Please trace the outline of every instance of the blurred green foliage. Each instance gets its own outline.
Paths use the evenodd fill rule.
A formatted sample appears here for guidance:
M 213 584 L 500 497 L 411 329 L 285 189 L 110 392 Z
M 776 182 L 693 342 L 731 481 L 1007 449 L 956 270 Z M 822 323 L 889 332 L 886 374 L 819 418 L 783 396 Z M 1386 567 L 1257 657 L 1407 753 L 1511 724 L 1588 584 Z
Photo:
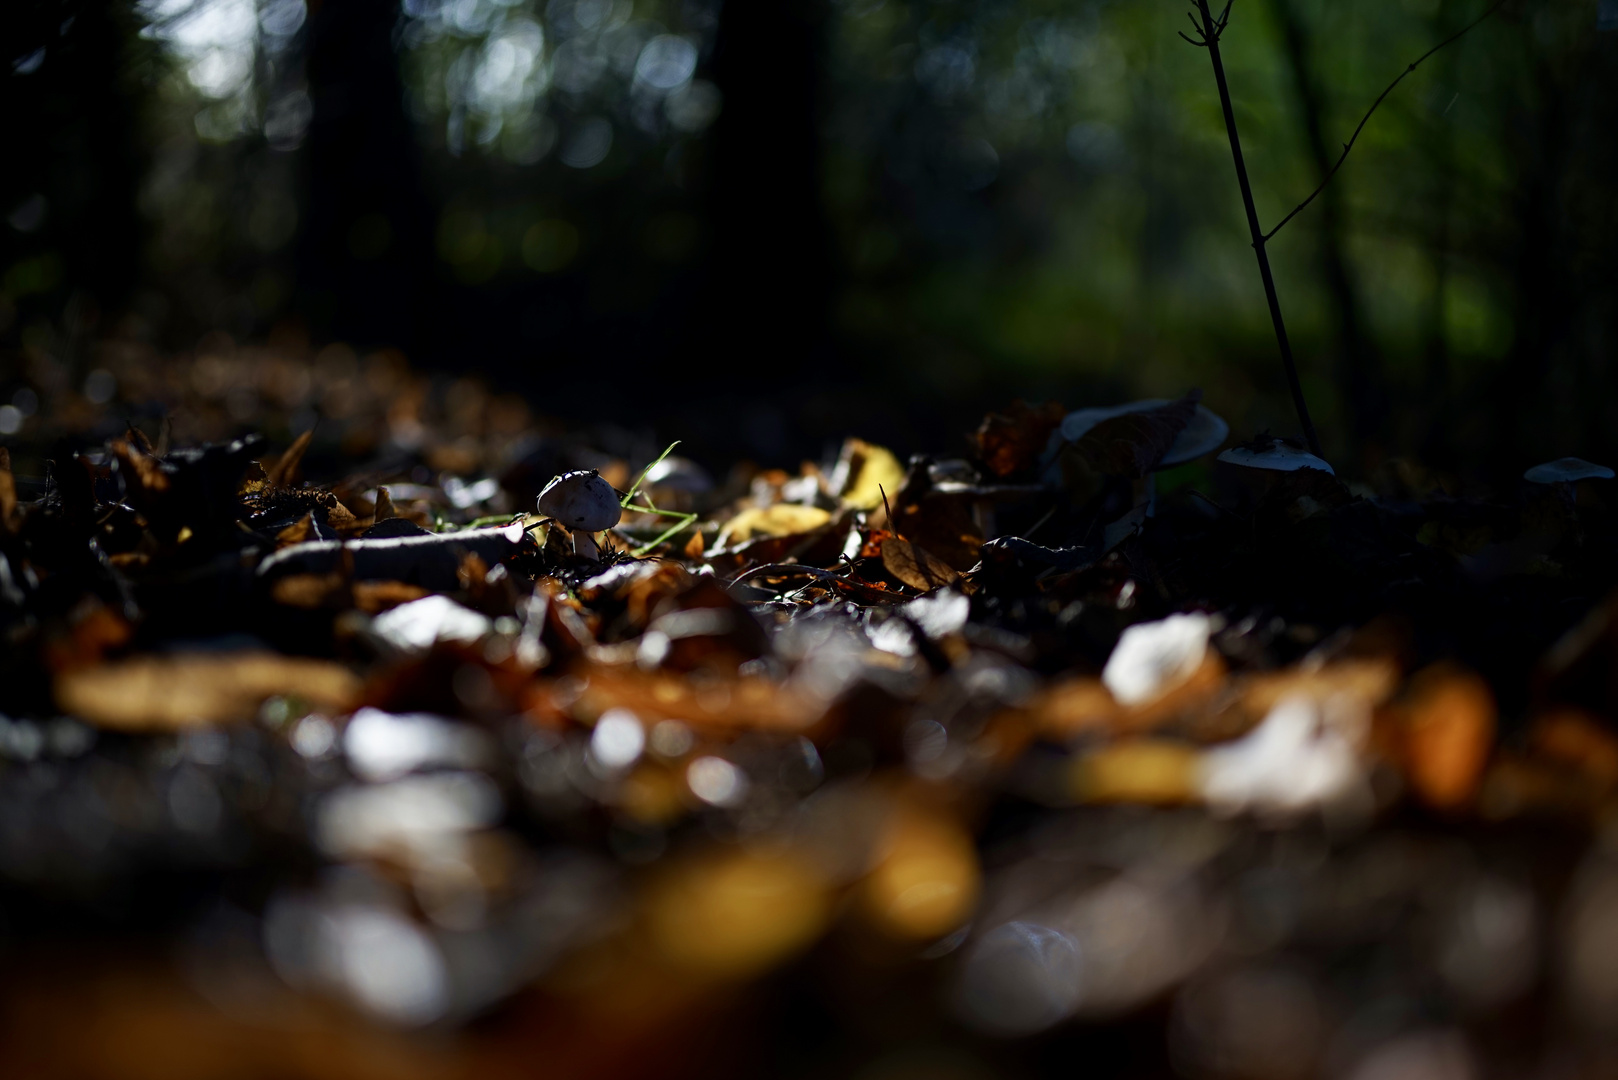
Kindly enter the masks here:
M 1183 42 L 1184 4 L 1080 0 L 790 0 L 775 21 L 711 0 L 413 0 L 306 6 L 304 0 L 29 0 L 40 17 L 16 30 L 6 85 L 14 106 L 36 93 L 66 104 L 17 136 L 37 143 L 30 166 L 7 178 L 0 314 L 8 347 L 60 348 L 67 300 L 89 295 L 154 339 L 183 346 L 213 328 L 241 337 L 401 345 L 421 362 L 563 371 L 583 359 L 654 365 L 716 355 L 714 379 L 728 383 L 772 362 L 857 370 L 871 394 L 959 417 L 1013 392 L 1086 402 L 1201 387 L 1239 431 L 1293 428 L 1205 54 Z M 1618 35 L 1598 33 L 1595 3 L 1521 0 L 1424 64 L 1382 105 L 1331 188 L 1271 243 L 1283 307 L 1328 451 L 1354 470 L 1396 455 L 1501 468 L 1525 454 L 1618 455 L 1618 406 L 1608 360 L 1617 332 Z M 1484 10 L 1481 0 L 1385 0 L 1371 7 L 1310 0 L 1242 0 L 1222 43 L 1262 222 L 1270 227 L 1311 190 L 1370 102 L 1408 62 Z M 65 172 L 115 168 L 49 141 L 69 113 L 121 95 L 140 107 L 121 135 L 141 257 L 121 283 L 87 272 L 80 216 L 59 213 Z M 122 29 L 118 84 L 72 66 L 85 24 Z M 766 170 L 776 156 L 809 176 L 801 191 Z M 376 110 L 395 110 L 407 147 L 388 143 Z M 377 174 L 350 185 L 364 159 Z

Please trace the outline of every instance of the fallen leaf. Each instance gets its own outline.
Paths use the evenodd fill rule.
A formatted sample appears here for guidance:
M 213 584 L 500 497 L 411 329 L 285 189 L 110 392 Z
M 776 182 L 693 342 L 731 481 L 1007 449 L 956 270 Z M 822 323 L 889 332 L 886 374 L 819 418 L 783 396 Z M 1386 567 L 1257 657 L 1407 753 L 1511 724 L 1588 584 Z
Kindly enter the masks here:
M 826 881 L 803 854 L 791 850 L 772 856 L 739 850 L 713 852 L 680 860 L 653 879 L 645 893 L 643 921 L 654 952 L 675 967 L 711 977 L 740 980 L 764 971 L 806 948 L 821 934 L 832 914 L 831 896 Z
M 1475 795 L 1491 749 L 1496 725 L 1496 706 L 1489 685 L 1474 672 L 1438 665 L 1414 676 L 1408 697 L 1399 710 L 1403 720 L 1405 764 L 1412 786 L 1424 802 L 1438 809 L 1455 810 L 1467 804 Z
M 845 506 L 859 510 L 873 510 L 883 505 L 884 494 L 890 499 L 897 494 L 904 481 L 905 471 L 895 455 L 884 447 L 857 439 L 849 439 L 844 444 L 839 461 L 833 473 L 833 482 Z
M 1390 657 L 1348 659 L 1313 668 L 1296 667 L 1276 672 L 1255 673 L 1240 680 L 1237 690 L 1244 706 L 1257 716 L 1267 714 L 1285 697 L 1306 696 L 1321 702 L 1342 695 L 1373 707 L 1386 702 L 1399 687 L 1399 666 Z
M 7 531 L 15 531 L 16 524 L 14 520 L 18 506 L 15 481 L 11 468 L 9 452 L 6 448 L 0 446 L 0 529 Z
M 964 572 L 971 569 L 978 561 L 984 537 L 972 514 L 967 498 L 947 494 L 929 493 L 915 503 L 895 508 L 896 526 L 898 532 L 910 541 L 921 545 L 957 571 Z
M 1073 451 L 1093 469 L 1107 475 L 1131 478 L 1142 478 L 1156 466 L 1194 415 L 1201 391 L 1192 389 L 1184 398 L 1146 411 L 1129 413 L 1102 421 L 1091 428 L 1073 445 Z
M 278 549 L 318 539 L 317 531 L 314 524 L 312 512 L 305 514 L 294 523 L 279 531 L 276 535 L 276 544 Z
M 1618 737 L 1596 717 L 1579 709 L 1563 708 L 1540 715 L 1530 729 L 1530 745 L 1540 755 L 1568 766 L 1610 787 L 1618 783 Z
M 959 574 L 946 563 L 917 545 L 897 537 L 889 537 L 882 542 L 882 563 L 888 572 L 908 586 L 926 592 L 953 583 L 959 579 Z
M 346 667 L 329 661 L 288 657 L 264 651 L 202 653 L 147 656 L 60 673 L 54 683 L 57 705 L 65 712 L 107 729 L 130 731 L 167 731 L 249 719 L 264 699 L 277 694 L 292 694 L 320 709 L 336 712 L 350 710 L 359 697 L 362 680 Z
M 68 633 L 64 636 L 49 638 L 44 649 L 44 657 L 47 667 L 56 672 L 98 664 L 105 652 L 125 645 L 134 633 L 129 623 L 117 611 L 97 601 L 76 616 Z
M 825 717 L 830 703 L 801 687 L 787 686 L 764 677 L 744 676 L 698 682 L 679 672 L 643 671 L 634 666 L 587 663 L 575 666 L 567 679 L 539 681 L 529 690 L 529 714 L 546 726 L 593 720 L 611 708 L 624 708 L 643 718 L 677 719 L 698 731 L 732 733 L 754 730 L 810 735 Z M 551 612 L 566 610 L 563 605 L 552 603 Z
M 312 442 L 313 427 L 297 437 L 287 451 L 272 463 L 264 465 L 267 486 L 272 488 L 291 487 L 296 477 L 298 468 L 305 453 Z
M 347 536 L 357 535 L 364 527 L 361 521 L 343 504 L 334 497 L 327 509 L 326 518 L 329 526 L 340 535 Z
M 1122 712 L 1122 708 L 1098 677 L 1074 677 L 1055 683 L 1038 696 L 1029 707 L 1029 714 L 1036 731 L 1049 738 L 1064 741 L 1087 733 L 1110 730 Z
M 762 537 L 781 538 L 806 534 L 827 524 L 831 519 L 830 513 L 820 508 L 786 503 L 781 503 L 765 508 L 749 508 L 736 515 L 721 528 L 716 545 L 720 549 Z
M 1066 412 L 1061 403 L 1051 402 L 1032 407 L 1019 399 L 1003 412 L 987 414 L 974 436 L 978 456 L 990 473 L 1003 479 L 1030 472 L 1045 449 L 1051 433 L 1059 426 Z
M 615 796 L 615 804 L 630 819 L 642 825 L 665 827 L 681 819 L 687 812 L 683 786 L 678 774 L 668 766 L 649 761 L 643 761 L 620 783 Z
M 1066 741 L 1092 733 L 1142 733 L 1175 725 L 1179 734 L 1204 740 L 1216 731 L 1225 737 L 1240 733 L 1205 729 L 1210 706 L 1220 700 L 1227 684 L 1225 663 L 1215 651 L 1208 649 L 1190 672 L 1156 696 L 1133 706 L 1120 704 L 1100 679 L 1082 675 L 1057 682 L 1035 697 L 1026 709 L 1030 724 L 1036 733 L 1057 741 Z M 1240 725 L 1241 732 L 1251 727 L 1256 717 Z
M 1073 761 L 1072 792 L 1077 801 L 1091 803 L 1125 803 L 1155 805 L 1173 805 L 1188 802 L 1197 797 L 1200 755 L 1196 748 L 1184 743 L 1161 739 L 1139 738 L 1104 746 Z
M 981 887 L 981 871 L 971 835 L 946 811 L 914 804 L 912 800 L 900 800 L 878 838 L 879 863 L 858 886 L 856 899 L 863 918 L 884 933 L 903 940 L 924 941 L 940 939 L 966 923 L 975 909 Z
M 271 597 L 277 604 L 306 609 L 331 608 L 340 609 L 350 607 L 373 615 L 431 594 L 418 586 L 396 581 L 354 581 L 339 572 L 327 575 L 297 574 L 278 579 L 271 587 Z
M 169 481 L 156 460 L 145 450 L 136 447 L 124 440 L 113 440 L 108 446 L 128 478 L 129 483 L 137 489 L 137 502 L 140 496 L 150 497 L 168 491 Z

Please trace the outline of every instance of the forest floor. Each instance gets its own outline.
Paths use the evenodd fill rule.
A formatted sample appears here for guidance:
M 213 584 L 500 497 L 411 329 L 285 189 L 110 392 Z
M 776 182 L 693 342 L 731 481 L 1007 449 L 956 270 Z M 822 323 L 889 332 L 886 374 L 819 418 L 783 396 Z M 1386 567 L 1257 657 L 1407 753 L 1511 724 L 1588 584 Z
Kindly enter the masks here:
M 0 1074 L 31 1077 L 1030 1076 L 1300 1078 L 1604 1077 L 1618 1074 L 1618 624 L 1615 480 L 1567 478 L 1463 497 L 1408 462 L 1352 487 L 1284 443 L 1233 444 L 1193 396 L 1111 415 L 1011 404 L 959 445 L 907 461 L 854 437 L 827 461 L 715 471 L 615 431 L 569 431 L 467 381 L 436 383 L 389 362 L 320 364 L 246 353 L 107 361 L 99 404 L 64 390 L 13 439 L 0 484 Z

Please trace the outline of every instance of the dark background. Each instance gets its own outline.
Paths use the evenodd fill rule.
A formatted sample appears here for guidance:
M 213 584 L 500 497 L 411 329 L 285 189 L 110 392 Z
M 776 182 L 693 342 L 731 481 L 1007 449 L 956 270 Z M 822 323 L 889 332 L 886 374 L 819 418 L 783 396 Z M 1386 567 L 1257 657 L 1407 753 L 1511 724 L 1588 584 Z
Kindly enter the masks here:
M 953 450 L 984 409 L 1018 396 L 1093 405 L 1199 387 L 1239 434 L 1296 431 L 1247 238 L 1206 54 L 1181 42 L 1183 3 L 1022 0 L 203 0 L 18 0 L 0 17 L 5 168 L 0 171 L 0 391 L 16 428 L 85 390 L 107 341 L 173 354 L 258 343 L 306 356 L 333 342 L 399 350 L 417 369 L 477 375 L 568 421 L 608 420 L 686 439 L 705 452 L 788 459 L 851 431 L 913 449 Z M 1377 112 L 1337 181 L 1271 244 L 1281 297 L 1328 455 L 1351 477 L 1409 458 L 1465 480 L 1498 478 L 1562 453 L 1618 462 L 1613 348 L 1618 344 L 1618 33 L 1601 30 L 1596 1 L 1520 0 L 1417 69 Z M 1247 0 L 1235 6 L 1224 48 L 1262 220 L 1272 224 L 1311 189 L 1376 94 L 1410 61 L 1485 10 L 1463 0 L 1389 0 L 1369 5 Z

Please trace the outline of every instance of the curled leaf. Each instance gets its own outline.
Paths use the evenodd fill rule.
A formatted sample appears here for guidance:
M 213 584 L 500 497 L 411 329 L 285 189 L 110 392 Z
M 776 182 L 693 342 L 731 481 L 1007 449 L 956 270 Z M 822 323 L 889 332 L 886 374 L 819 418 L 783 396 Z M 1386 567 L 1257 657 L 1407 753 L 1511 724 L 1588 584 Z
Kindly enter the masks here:
M 265 466 L 267 486 L 274 488 L 291 486 L 296 478 L 298 469 L 302 459 L 312 441 L 313 428 L 298 436 L 289 449 L 272 464 Z

